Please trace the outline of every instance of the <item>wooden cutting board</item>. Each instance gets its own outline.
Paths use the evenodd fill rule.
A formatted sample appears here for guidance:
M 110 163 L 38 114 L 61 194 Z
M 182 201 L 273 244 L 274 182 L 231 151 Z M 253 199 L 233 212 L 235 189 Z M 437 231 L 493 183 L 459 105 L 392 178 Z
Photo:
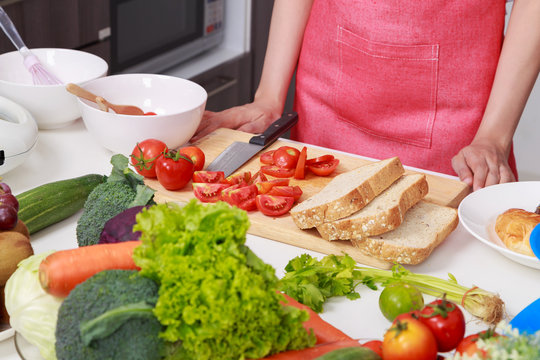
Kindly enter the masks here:
M 321 238 L 315 229 L 303 230 L 298 229 L 289 215 L 275 218 L 268 217 L 257 211 L 249 212 L 251 224 L 249 233 L 266 238 L 326 254 L 339 254 L 345 252 L 358 262 L 370 266 L 386 269 L 391 268 L 392 264 L 372 257 L 363 253 L 348 241 L 327 241 Z M 304 180 L 290 179 L 290 185 L 299 185 L 303 191 L 300 201 L 306 199 L 322 189 L 334 176 L 372 162 L 372 161 L 353 155 L 313 146 L 306 145 L 308 158 L 311 158 L 327 154 L 332 154 L 341 161 L 335 171 L 330 177 L 318 177 L 309 172 Z M 466 184 L 453 179 L 430 174 L 426 174 L 429 187 L 429 192 L 425 199 L 446 206 L 457 207 L 460 202 L 470 191 Z M 214 159 L 234 141 L 249 141 L 253 134 L 222 128 L 203 138 L 195 144 L 205 152 L 207 166 Z M 156 190 L 155 202 L 164 202 L 171 201 L 186 202 L 195 197 L 190 186 L 178 191 L 170 191 L 163 188 L 157 180 L 148 179 L 144 180 L 148 186 Z M 261 164 L 257 155 L 237 171 L 251 171 L 252 174 L 259 170 Z M 283 139 L 279 139 L 266 150 L 276 149 L 281 146 L 286 145 L 295 147 L 301 150 L 304 144 Z M 406 172 L 411 173 L 414 171 L 408 170 Z

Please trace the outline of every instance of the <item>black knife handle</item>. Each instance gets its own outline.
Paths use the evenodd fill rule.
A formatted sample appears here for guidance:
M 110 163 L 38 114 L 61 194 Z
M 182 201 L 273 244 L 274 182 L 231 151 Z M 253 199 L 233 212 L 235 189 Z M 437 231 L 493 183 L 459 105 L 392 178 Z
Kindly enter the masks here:
M 268 146 L 274 142 L 283 134 L 294 126 L 298 121 L 298 114 L 295 112 L 291 112 L 289 113 L 284 113 L 281 118 L 280 118 L 274 122 L 260 135 L 255 136 L 250 139 L 249 143 L 256 145 L 262 146 L 263 148 Z

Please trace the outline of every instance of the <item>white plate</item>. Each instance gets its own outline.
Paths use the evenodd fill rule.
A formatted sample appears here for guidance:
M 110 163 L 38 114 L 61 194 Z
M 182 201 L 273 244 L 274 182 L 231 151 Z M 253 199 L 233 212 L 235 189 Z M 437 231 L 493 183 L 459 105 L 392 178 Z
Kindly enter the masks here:
M 12 337 L 13 336 L 15 332 L 13 328 L 9 328 L 2 331 L 0 331 L 0 341 L 2 341 Z
M 458 208 L 458 214 L 461 222 L 468 232 L 482 242 L 498 251 L 503 255 L 516 262 L 533 268 L 540 269 L 540 261 L 538 258 L 522 254 L 509 250 L 499 238 L 495 232 L 494 226 L 497 216 L 510 208 L 519 208 L 533 212 L 540 203 L 540 181 L 529 181 L 527 182 L 518 182 L 495 185 L 484 188 L 469 194 L 460 204 Z

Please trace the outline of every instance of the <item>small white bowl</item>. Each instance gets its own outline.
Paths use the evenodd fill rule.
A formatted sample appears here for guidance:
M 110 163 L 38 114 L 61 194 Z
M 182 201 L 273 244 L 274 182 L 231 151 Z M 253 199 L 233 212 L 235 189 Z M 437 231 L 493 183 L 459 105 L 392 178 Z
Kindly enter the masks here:
M 26 159 L 34 148 L 38 137 L 38 128 L 34 119 L 30 113 L 25 108 L 6 98 L 0 96 L 0 175 L 6 173 L 22 164 Z
M 75 98 L 65 89 L 65 85 L 33 85 L 32 76 L 23 64 L 23 57 L 16 51 L 0 54 L 0 96 L 4 96 L 14 101 L 24 107 L 32 114 L 40 129 L 51 129 L 58 128 L 68 125 L 78 119 L 81 115 Z M 81 85 L 88 81 L 104 76 L 108 70 L 108 64 L 98 56 L 82 51 L 69 49 L 41 48 L 31 50 L 38 58 L 46 70 L 54 74 L 64 83 L 75 83 Z
M 107 112 L 101 111 L 95 103 L 82 99 L 78 99 L 84 123 L 89 132 L 101 145 L 115 153 L 130 154 L 137 143 L 150 138 L 161 140 L 170 148 L 176 148 L 188 142 L 195 132 L 200 123 L 205 107 L 208 93 L 199 85 L 189 80 L 171 76 L 151 74 L 122 74 L 100 78 L 87 83 L 82 87 L 95 94 L 104 98 L 113 104 L 138 106 L 145 112 L 153 112 L 158 115 L 137 116 L 116 114 L 111 110 Z

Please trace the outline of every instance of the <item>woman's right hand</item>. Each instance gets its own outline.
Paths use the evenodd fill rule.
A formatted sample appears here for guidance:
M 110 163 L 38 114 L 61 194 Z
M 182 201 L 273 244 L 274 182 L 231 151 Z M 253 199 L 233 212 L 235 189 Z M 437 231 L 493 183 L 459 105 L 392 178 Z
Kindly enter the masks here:
M 205 111 L 200 124 L 194 136 L 192 137 L 191 142 L 194 142 L 219 128 L 225 127 L 255 134 L 262 133 L 270 124 L 281 116 L 281 109 L 261 101 L 254 101 L 254 102 L 243 105 L 230 108 L 220 112 Z

